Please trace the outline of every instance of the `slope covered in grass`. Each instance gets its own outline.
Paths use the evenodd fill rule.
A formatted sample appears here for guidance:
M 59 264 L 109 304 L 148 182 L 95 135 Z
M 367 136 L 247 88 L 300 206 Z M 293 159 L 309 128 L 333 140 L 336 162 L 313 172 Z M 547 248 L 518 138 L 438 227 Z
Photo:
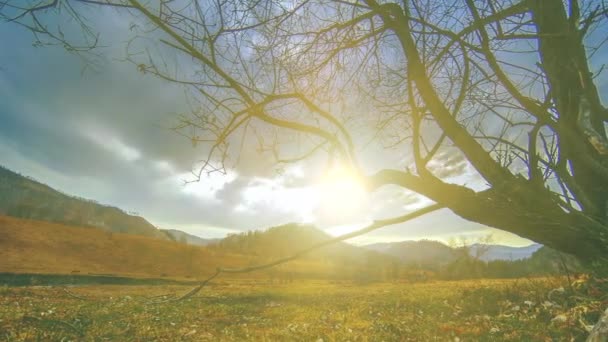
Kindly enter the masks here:
M 4 216 L 0 216 L 0 272 L 29 273 L 92 274 L 105 274 L 147 277 L 197 277 L 211 274 L 218 265 L 233 266 L 241 266 L 249 261 L 243 256 L 222 254 L 199 247 L 186 245 L 175 242 L 127 234 L 113 233 L 94 228 L 76 227 L 40 221 L 27 220 Z
M 47 222 L 21 219 L 7 216 L 0 216 L 0 272 L 58 274 L 98 274 L 139 277 L 202 278 L 213 274 L 217 267 L 242 267 L 260 264 L 277 259 L 274 254 L 255 255 L 247 251 L 241 251 L 225 248 L 194 246 L 176 242 L 128 234 L 114 233 L 95 228 L 70 226 Z M 294 261 L 271 269 L 235 276 L 243 278 L 291 279 L 300 278 L 320 278 L 351 277 L 355 275 L 366 275 L 365 258 L 361 258 L 358 264 L 344 265 L 344 259 L 328 259 L 326 254 L 317 255 Z M 312 241 L 300 242 L 296 245 L 289 245 L 292 252 L 308 246 Z M 374 276 L 382 276 L 381 265 L 373 265 Z M 282 244 L 290 244 L 287 239 Z

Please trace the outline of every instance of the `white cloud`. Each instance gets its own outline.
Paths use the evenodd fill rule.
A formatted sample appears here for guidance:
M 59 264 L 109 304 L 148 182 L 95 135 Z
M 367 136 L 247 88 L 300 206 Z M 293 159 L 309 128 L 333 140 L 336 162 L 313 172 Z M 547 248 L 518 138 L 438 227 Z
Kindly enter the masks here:
M 81 131 L 83 136 L 100 147 L 109 152 L 126 161 L 131 162 L 141 159 L 142 155 L 140 151 L 134 147 L 128 145 L 122 141 L 119 137 L 115 136 L 101 128 L 85 124 Z
M 152 162 L 153 167 L 158 171 L 163 172 L 173 173 L 175 172 L 175 168 L 174 167 L 169 161 L 165 160 L 157 160 Z
M 274 179 L 260 178 L 254 178 L 244 189 L 241 194 L 242 202 L 234 209 L 242 211 L 264 212 L 270 210 L 274 210 L 289 215 L 293 215 L 298 221 L 307 222 L 314 220 L 313 212 L 318 206 L 319 199 L 315 189 L 308 187 L 285 187 L 283 183 L 284 177 L 278 177 Z
M 132 162 L 130 161 L 135 161 L 141 158 L 141 153 L 136 149 L 132 147 L 125 144 L 117 138 L 111 138 L 109 142 L 107 143 L 106 147 L 111 151 L 115 153 L 127 161 Z
M 303 182 L 306 173 L 301 167 L 293 166 L 285 169 L 284 173 L 274 178 L 255 177 L 245 185 L 240 194 L 240 201 L 232 210 L 238 214 L 277 215 L 284 217 L 283 221 L 292 221 L 312 223 L 320 227 L 352 224 L 369 220 L 371 206 L 368 195 L 354 175 L 343 172 L 331 172 L 313 182 Z
M 206 200 L 219 201 L 216 196 L 218 192 L 224 188 L 228 184 L 237 179 L 238 175 L 235 171 L 230 171 L 225 174 L 217 173 L 213 173 L 209 174 L 203 173 L 199 181 L 192 173 L 181 173 L 172 175 L 169 179 L 170 185 L 168 186 L 181 186 L 181 191 L 186 194 Z
M 251 208 L 247 207 L 248 206 L 242 203 L 240 203 L 234 207 L 233 210 L 234 212 L 244 214 L 254 214 L 257 212 Z

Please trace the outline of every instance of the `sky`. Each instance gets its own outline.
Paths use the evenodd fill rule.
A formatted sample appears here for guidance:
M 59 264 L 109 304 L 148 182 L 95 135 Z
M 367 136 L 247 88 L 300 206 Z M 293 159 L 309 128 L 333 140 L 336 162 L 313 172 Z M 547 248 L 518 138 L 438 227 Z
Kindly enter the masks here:
M 58 47 L 34 47 L 31 33 L 16 25 L 0 23 L 0 165 L 36 179 L 62 192 L 90 199 L 137 213 L 160 228 L 177 229 L 206 238 L 215 238 L 252 229 L 262 229 L 290 222 L 309 222 L 335 236 L 368 224 L 373 220 L 401 214 L 422 204 L 409 205 L 404 199 L 409 195 L 400 189 L 386 188 L 370 196 L 339 170 L 323 178 L 308 177 L 311 167 L 307 163 L 293 164 L 280 173 L 267 157 L 250 152 L 242 157 L 239 166 L 225 174 L 204 175 L 199 182 L 183 184 L 193 178 L 192 173 L 205 151 L 170 130 L 177 113 L 189 110 L 183 89 L 138 71 L 136 66 L 123 61 L 124 35 L 130 23 L 117 16 L 109 16 L 100 25 L 102 53 L 94 68 L 86 68 L 82 60 Z M 388 227 L 353 240 L 357 244 L 408 240 L 431 239 L 447 242 L 463 237 L 473 241 L 491 234 L 494 243 L 517 246 L 527 245 L 533 242 L 514 235 L 461 219 L 445 209 L 403 224 Z M 472 175 L 463 167 L 462 180 Z M 392 156 L 375 156 L 380 159 Z

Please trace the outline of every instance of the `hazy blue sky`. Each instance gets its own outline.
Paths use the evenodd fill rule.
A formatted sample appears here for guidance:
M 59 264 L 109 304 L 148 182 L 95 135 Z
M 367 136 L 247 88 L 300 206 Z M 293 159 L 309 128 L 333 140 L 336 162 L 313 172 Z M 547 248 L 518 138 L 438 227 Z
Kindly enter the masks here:
M 363 199 L 355 214 L 336 220 L 327 217 L 307 178 L 307 165 L 295 165 L 282 174 L 277 174 L 269 161 L 260 156 L 243 156 L 241 168 L 225 176 L 215 175 L 203 178 L 200 183 L 183 185 L 181 181 L 192 179 L 189 173 L 205 152 L 169 130 L 175 114 L 187 110 L 183 89 L 137 71 L 136 66 L 120 61 L 129 24 L 118 16 L 105 16 L 112 19 L 99 24 L 102 43 L 112 47 L 99 50 L 104 54 L 94 69 L 83 69 L 85 65 L 79 58 L 56 47 L 32 47 L 33 37 L 29 32 L 15 25 L 0 23 L 0 164 L 36 179 L 66 193 L 92 199 L 140 214 L 159 227 L 178 229 L 204 237 L 219 237 L 228 233 L 264 228 L 292 221 L 308 221 L 333 234 L 344 232 L 374 219 L 402 213 L 407 207 L 397 201 L 389 202 L 375 200 L 399 196 L 401 190 L 387 189 L 371 198 Z M 452 237 L 464 236 L 473 239 L 492 233 L 496 243 L 524 245 L 531 243 L 515 236 L 460 219 L 445 209 L 408 223 L 384 229 L 358 239 L 359 243 L 427 238 L 447 241 Z M 468 177 L 466 170 L 461 177 Z

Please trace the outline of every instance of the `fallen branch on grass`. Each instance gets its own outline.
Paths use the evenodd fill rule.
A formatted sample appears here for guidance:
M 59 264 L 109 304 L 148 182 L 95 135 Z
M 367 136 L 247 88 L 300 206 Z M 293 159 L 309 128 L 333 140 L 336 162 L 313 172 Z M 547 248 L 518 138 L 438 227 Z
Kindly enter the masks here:
M 149 301 L 145 304 L 157 304 L 173 302 L 184 300 L 191 297 L 197 293 L 207 284 L 221 273 L 221 269 L 218 268 L 216 272 L 211 276 L 208 278 L 204 280 L 196 287 L 187 293 L 179 297 L 175 298 L 171 298 L 162 300 L 154 301 Z
M 157 304 L 182 301 L 195 295 L 206 285 L 213 279 L 223 273 L 237 274 L 238 273 L 247 273 L 265 269 L 289 262 L 320 248 L 329 245 L 356 237 L 387 226 L 406 222 L 445 207 L 440 204 L 434 204 L 410 213 L 396 217 L 387 219 L 377 220 L 368 226 L 353 232 L 349 233 L 324 241 L 301 250 L 288 257 L 278 259 L 271 262 L 259 265 L 242 268 L 218 268 L 214 274 L 202 281 L 199 285 L 180 297 L 157 301 L 148 302 L 148 304 Z

